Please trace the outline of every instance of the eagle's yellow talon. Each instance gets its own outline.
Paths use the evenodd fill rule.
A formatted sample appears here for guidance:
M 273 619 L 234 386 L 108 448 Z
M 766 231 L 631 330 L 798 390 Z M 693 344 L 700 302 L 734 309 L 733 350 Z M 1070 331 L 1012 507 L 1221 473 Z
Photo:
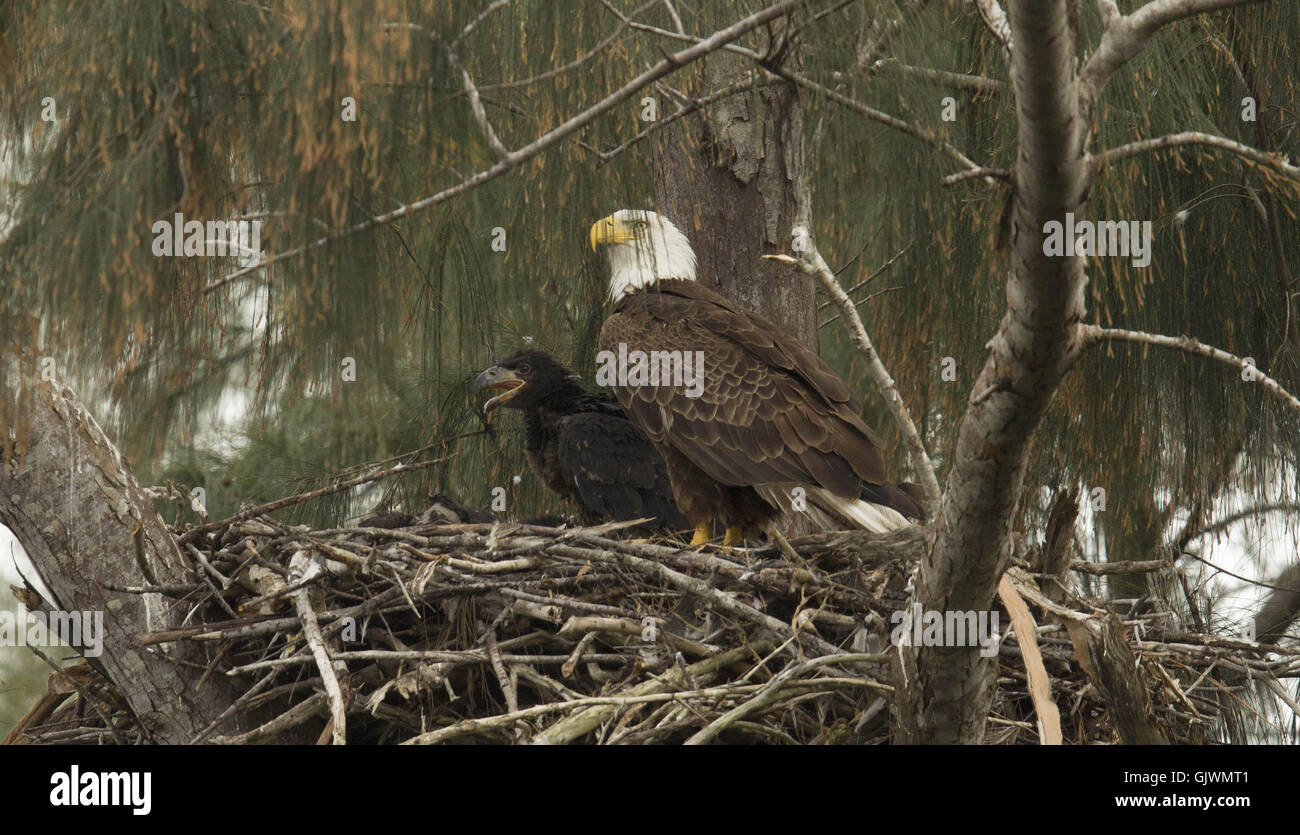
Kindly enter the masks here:
M 707 523 L 701 523 L 695 527 L 693 538 L 690 543 L 690 547 L 697 547 L 706 544 L 711 537 L 711 526 Z
M 724 546 L 729 547 L 735 545 L 743 540 L 743 534 L 741 526 L 732 526 L 727 528 L 723 542 Z

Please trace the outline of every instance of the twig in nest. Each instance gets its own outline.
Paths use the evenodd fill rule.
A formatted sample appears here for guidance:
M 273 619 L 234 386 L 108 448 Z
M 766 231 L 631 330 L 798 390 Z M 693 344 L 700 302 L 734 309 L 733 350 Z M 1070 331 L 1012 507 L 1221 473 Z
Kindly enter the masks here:
M 310 594 L 308 588 L 300 588 L 291 595 L 303 630 L 303 634 L 311 650 L 322 678 L 322 683 L 328 696 L 333 726 L 333 744 L 338 745 L 346 744 L 347 723 L 346 718 L 347 706 L 334 664 L 332 663 L 311 603 Z M 291 560 L 291 568 L 298 568 L 304 581 L 321 572 L 318 564 L 310 560 L 304 552 L 298 551 Z M 346 665 L 340 664 L 342 673 L 346 676 Z

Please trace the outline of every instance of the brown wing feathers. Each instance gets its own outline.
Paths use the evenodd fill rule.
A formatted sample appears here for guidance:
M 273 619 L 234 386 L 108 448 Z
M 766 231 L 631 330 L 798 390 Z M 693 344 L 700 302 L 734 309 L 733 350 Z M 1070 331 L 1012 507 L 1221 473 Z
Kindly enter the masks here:
M 619 399 L 655 440 L 677 448 L 717 481 L 732 485 L 790 482 L 816 483 L 843 497 L 857 497 L 861 482 L 884 483 L 883 465 L 877 448 L 879 441 L 858 415 L 859 402 L 845 384 L 812 352 L 780 331 L 763 317 L 739 309 L 719 295 L 691 281 L 659 281 L 655 289 L 624 297 L 600 334 L 602 347 L 614 350 L 621 341 L 630 349 L 703 351 L 705 380 L 700 398 L 687 398 L 683 389 L 665 386 L 618 389 Z M 671 426 L 666 425 L 661 409 L 669 415 Z

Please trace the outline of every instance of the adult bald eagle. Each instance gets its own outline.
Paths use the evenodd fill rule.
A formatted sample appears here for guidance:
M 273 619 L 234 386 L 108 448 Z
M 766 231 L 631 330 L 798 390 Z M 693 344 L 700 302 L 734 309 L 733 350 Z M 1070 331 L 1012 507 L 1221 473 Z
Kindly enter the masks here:
M 485 412 L 502 405 L 523 412 L 526 430 L 525 448 L 530 461 L 549 489 L 579 506 L 586 524 L 642 518 L 655 518 L 654 526 L 679 531 L 689 527 L 673 501 L 669 480 L 661 457 L 610 395 L 589 393 L 580 386 L 577 375 L 543 351 L 528 348 L 483 371 L 476 379 L 475 389 L 505 389 L 484 403 Z
M 678 506 L 695 529 L 693 545 L 709 540 L 714 518 L 726 524 L 724 544 L 731 545 L 759 529 L 778 539 L 774 519 L 802 505 L 822 529 L 849 527 L 884 532 L 908 525 L 907 517 L 922 518 L 922 509 L 910 495 L 887 482 L 880 453 L 881 441 L 860 417 L 860 400 L 813 352 L 758 314 L 747 312 L 696 281 L 696 259 L 686 235 L 656 212 L 624 209 L 593 224 L 590 234 L 591 247 L 606 246 L 611 267 L 610 290 L 613 308 L 600 333 L 601 360 L 628 372 L 623 379 L 609 380 L 628 415 L 664 454 Z M 697 379 L 664 380 L 676 362 L 681 371 L 695 371 Z M 643 362 L 661 373 L 649 379 L 627 367 Z

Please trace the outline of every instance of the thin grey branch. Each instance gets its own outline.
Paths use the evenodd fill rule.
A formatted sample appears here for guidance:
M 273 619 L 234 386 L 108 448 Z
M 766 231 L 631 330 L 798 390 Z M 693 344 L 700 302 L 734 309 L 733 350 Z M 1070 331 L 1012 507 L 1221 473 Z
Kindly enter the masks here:
M 894 59 L 879 59 L 870 67 L 874 73 L 893 73 L 918 78 L 940 86 L 980 93 L 1004 92 L 1009 88 L 1005 82 L 985 77 L 915 66 L 901 63 Z
M 1096 156 L 1093 162 L 1095 168 L 1099 169 L 1118 161 L 1145 153 L 1169 148 L 1193 145 L 1212 148 L 1229 152 L 1251 162 L 1265 167 L 1292 180 L 1300 181 L 1300 166 L 1292 165 L 1284 155 L 1261 151 L 1250 146 L 1222 137 L 1201 132 L 1187 131 L 1151 139 L 1137 141 L 1110 149 Z
M 1205 357 L 1233 366 L 1243 371 L 1247 369 L 1257 383 L 1274 395 L 1287 407 L 1300 414 L 1300 400 L 1281 386 L 1278 382 L 1244 359 L 1221 349 L 1204 344 L 1193 338 L 1184 336 L 1175 337 L 1122 329 L 1104 328 L 1094 325 L 1079 325 L 1080 336 L 1088 343 L 1096 343 L 1104 341 L 1124 341 L 1170 348 Z
M 448 59 L 453 69 L 459 73 L 463 87 L 469 99 L 473 117 L 485 136 L 487 142 L 494 155 L 500 160 L 506 159 L 510 152 L 501 141 L 488 119 L 478 90 L 467 70 L 457 56 L 454 50 L 448 47 Z
M 458 43 L 466 37 L 486 18 L 499 9 L 509 4 L 513 0 L 495 0 L 481 12 L 464 27 L 453 43 L 453 46 Z

